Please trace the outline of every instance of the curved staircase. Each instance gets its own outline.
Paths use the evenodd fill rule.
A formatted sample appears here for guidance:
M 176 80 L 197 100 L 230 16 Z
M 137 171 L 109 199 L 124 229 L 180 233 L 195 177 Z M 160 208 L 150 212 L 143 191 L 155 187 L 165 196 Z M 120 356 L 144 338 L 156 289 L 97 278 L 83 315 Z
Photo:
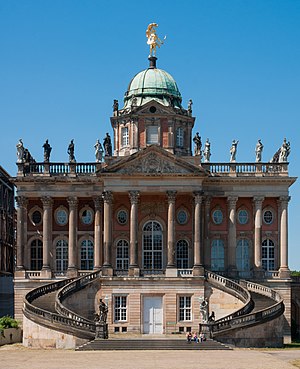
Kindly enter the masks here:
M 210 323 L 200 324 L 199 329 L 205 332 L 212 338 L 200 344 L 187 344 L 183 337 L 178 338 L 168 337 L 164 339 L 149 339 L 142 336 L 137 339 L 122 339 L 94 340 L 96 327 L 94 322 L 67 308 L 64 304 L 65 299 L 81 290 L 101 277 L 101 272 L 97 271 L 75 279 L 68 279 L 42 286 L 31 291 L 25 297 L 23 312 L 26 318 L 39 325 L 89 341 L 86 345 L 80 346 L 78 350 L 97 350 L 158 349 L 172 350 L 201 349 L 228 349 L 228 347 L 220 343 L 221 342 L 235 345 L 239 340 L 235 341 L 236 332 L 245 331 L 257 325 L 263 325 L 281 316 L 284 311 L 284 305 L 282 299 L 278 293 L 268 287 L 251 282 L 245 281 L 236 282 L 208 271 L 205 276 L 208 283 L 238 298 L 244 304 L 241 308 L 222 318 Z

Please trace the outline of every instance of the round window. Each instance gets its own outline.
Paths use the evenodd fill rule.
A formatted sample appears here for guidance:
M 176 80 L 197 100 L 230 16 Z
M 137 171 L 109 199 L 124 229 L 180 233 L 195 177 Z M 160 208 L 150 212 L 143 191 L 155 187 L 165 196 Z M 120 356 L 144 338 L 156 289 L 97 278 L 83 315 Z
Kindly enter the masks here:
M 264 212 L 263 219 L 266 224 L 271 224 L 273 221 L 273 215 L 272 211 L 268 210 L 267 210 Z
M 120 210 L 117 214 L 117 219 L 119 223 L 119 224 L 123 225 L 127 223 L 128 217 L 127 211 L 125 210 Z
M 222 211 L 218 209 L 217 211 L 216 209 L 213 213 L 213 220 L 215 224 L 221 224 L 223 220 L 223 215 Z
M 151 113 L 155 113 L 156 111 L 157 110 L 155 106 L 151 106 L 150 109 L 149 109 Z
M 60 225 L 66 225 L 68 221 L 68 218 L 67 211 L 63 209 L 58 209 L 56 212 L 56 222 Z
M 91 224 L 93 220 L 93 214 L 92 210 L 88 209 L 84 209 L 82 212 L 81 217 L 82 222 L 87 225 Z
M 238 213 L 238 220 L 240 224 L 246 224 L 248 221 L 248 214 L 247 210 L 243 210 L 245 209 L 241 210 Z
M 184 210 L 179 210 L 177 214 L 177 220 L 179 224 L 186 224 L 188 219 L 188 216 L 186 211 Z
M 40 211 L 36 210 L 32 213 L 32 221 L 35 225 L 40 224 L 42 220 L 42 216 Z

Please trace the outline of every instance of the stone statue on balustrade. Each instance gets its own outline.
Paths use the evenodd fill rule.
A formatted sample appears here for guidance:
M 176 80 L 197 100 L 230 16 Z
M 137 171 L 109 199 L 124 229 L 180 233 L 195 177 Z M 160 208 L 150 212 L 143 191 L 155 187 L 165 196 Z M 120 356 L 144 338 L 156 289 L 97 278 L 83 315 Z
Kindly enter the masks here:
M 200 307 L 200 313 L 202 320 L 203 323 L 207 323 L 208 321 L 209 316 L 208 309 L 208 302 L 207 298 L 201 297 L 200 299 L 199 297 Z
M 19 139 L 19 141 L 16 146 L 17 150 L 17 163 L 23 163 L 24 161 L 24 146 L 22 140 L 23 139 Z
M 105 154 L 105 156 L 112 156 L 112 147 L 111 138 L 109 134 L 110 133 L 106 133 L 106 137 L 104 139 L 103 143 Z
M 287 142 L 286 138 L 285 137 L 282 145 L 280 149 L 279 156 L 279 162 L 287 162 L 287 159 L 289 155 L 291 150 L 290 147 L 290 142 Z
M 203 149 L 204 162 L 210 162 L 211 153 L 210 148 L 210 143 L 208 137 L 205 143 L 204 150 Z
M 69 161 L 70 163 L 74 163 L 76 162 L 74 152 L 75 151 L 74 140 L 72 139 L 68 147 L 67 154 L 68 152 L 69 157 Z
M 191 98 L 188 103 L 187 111 L 189 116 L 192 116 L 192 108 L 193 102 Z
M 261 162 L 262 158 L 262 154 L 263 148 L 264 147 L 261 141 L 261 139 L 259 139 L 256 145 L 255 151 L 256 157 L 256 162 Z
M 232 143 L 230 150 L 231 157 L 230 158 L 230 162 L 235 162 L 236 160 L 237 146 L 239 142 L 240 141 L 233 140 Z
M 100 142 L 99 143 L 99 139 L 97 139 L 96 144 L 94 146 L 95 150 L 95 154 L 96 160 L 97 163 L 102 162 L 103 157 L 103 153 L 104 151 L 102 146 Z
M 201 150 L 202 146 L 201 137 L 199 136 L 199 132 L 197 132 L 193 139 L 194 145 L 195 143 L 194 150 L 194 155 L 196 156 L 200 156 L 201 158 Z
M 99 313 L 94 314 L 94 319 L 96 327 L 96 331 L 95 338 L 102 339 L 107 339 L 108 337 L 108 326 L 107 322 L 108 306 L 104 303 L 102 299 L 100 299 L 99 304 Z
M 44 162 L 47 163 L 48 163 L 50 159 L 50 155 L 52 150 L 52 148 L 48 142 L 48 140 L 47 138 L 44 144 L 43 143 L 44 155 Z

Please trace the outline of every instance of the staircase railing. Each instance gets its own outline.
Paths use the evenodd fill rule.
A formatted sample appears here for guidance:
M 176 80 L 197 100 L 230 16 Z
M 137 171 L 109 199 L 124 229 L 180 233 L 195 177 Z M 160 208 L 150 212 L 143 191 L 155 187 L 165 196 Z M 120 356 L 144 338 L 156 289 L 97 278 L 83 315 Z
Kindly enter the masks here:
M 207 272 L 208 280 L 210 283 L 214 283 L 220 286 L 225 286 L 229 284 L 229 287 L 237 285 L 241 287 L 245 285 L 244 291 L 246 287 L 249 295 L 251 295 L 249 291 L 266 296 L 275 301 L 276 303 L 268 307 L 252 313 L 247 312 L 247 308 L 243 313 L 243 310 L 246 305 L 241 309 L 218 320 L 207 324 L 200 324 L 200 328 L 210 332 L 212 336 L 216 336 L 217 334 L 229 329 L 235 329 L 258 324 L 267 321 L 272 320 L 284 313 L 284 304 L 280 294 L 268 287 L 247 281 L 241 281 L 241 284 L 238 284 L 225 278 L 210 272 Z M 249 303 L 248 309 L 251 306 L 251 311 L 253 308 L 253 302 L 251 298 L 252 306 Z
M 77 288 L 82 288 L 101 274 L 99 270 L 88 275 L 83 276 L 77 279 L 67 279 L 45 285 L 37 288 L 29 292 L 25 297 L 23 311 L 24 315 L 29 319 L 43 326 L 66 333 L 73 334 L 78 337 L 83 338 L 94 338 L 95 334 L 95 323 L 77 315 L 72 312 L 71 316 L 61 315 L 58 313 L 50 312 L 33 305 L 32 302 L 39 297 L 52 292 L 56 291 L 65 286 L 64 293 L 65 297 L 74 290 L 74 283 Z

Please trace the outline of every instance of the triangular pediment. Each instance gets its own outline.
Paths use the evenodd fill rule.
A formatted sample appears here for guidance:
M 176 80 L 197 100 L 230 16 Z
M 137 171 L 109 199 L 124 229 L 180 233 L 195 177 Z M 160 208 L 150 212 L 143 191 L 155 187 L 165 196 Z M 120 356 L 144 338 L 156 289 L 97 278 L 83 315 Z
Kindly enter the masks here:
M 152 145 L 136 153 L 121 159 L 116 163 L 107 166 L 104 171 L 109 173 L 132 174 L 156 175 L 169 174 L 188 174 L 206 176 L 204 169 L 201 166 L 192 164 L 187 162 L 183 159 L 173 154 L 169 153 L 165 150 L 157 146 Z
M 174 108 L 170 106 L 167 106 L 163 105 L 154 99 L 139 107 L 136 109 L 136 113 L 143 115 L 159 114 L 162 115 L 167 114 L 174 113 Z M 155 109 L 155 111 L 152 110 Z

